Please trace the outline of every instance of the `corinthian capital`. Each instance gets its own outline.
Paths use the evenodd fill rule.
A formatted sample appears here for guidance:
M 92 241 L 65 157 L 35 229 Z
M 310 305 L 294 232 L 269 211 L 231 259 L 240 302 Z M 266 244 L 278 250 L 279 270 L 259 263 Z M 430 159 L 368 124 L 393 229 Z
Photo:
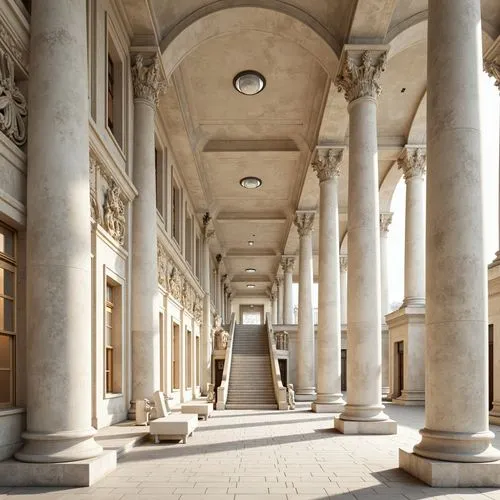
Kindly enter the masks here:
M 316 173 L 320 182 L 329 180 L 340 175 L 340 167 L 343 161 L 344 149 L 342 148 L 332 148 L 327 150 L 323 149 L 318 150 L 312 164 L 313 169 Z
M 398 168 L 402 169 L 405 181 L 408 182 L 411 178 L 418 177 L 423 177 L 426 171 L 426 153 L 424 148 L 409 147 L 405 147 L 399 159 L 397 160 L 398 164 Z
M 134 93 L 134 97 L 140 99 L 144 99 L 152 104 L 156 106 L 158 103 L 160 93 L 165 89 L 166 84 L 161 73 L 160 57 L 156 54 L 151 63 L 147 66 L 144 65 L 144 58 L 142 54 L 136 54 L 135 61 L 132 67 L 132 78 Z
M 393 213 L 389 212 L 387 213 L 380 213 L 380 231 L 386 233 L 388 232 L 389 228 L 389 226 L 392 222 Z
M 281 266 L 284 272 L 285 273 L 289 273 L 293 272 L 293 270 L 295 262 L 295 257 L 287 256 L 286 257 L 282 257 L 281 262 Z
M 495 84 L 499 90 L 500 92 L 500 57 L 499 59 L 487 61 L 484 62 L 484 69 L 487 73 L 487 74 L 492 77 L 496 79 Z
M 310 234 L 313 228 L 314 219 L 315 213 L 314 211 L 297 211 L 295 216 L 294 223 L 296 226 L 300 237 L 306 236 Z
M 361 97 L 367 97 L 377 98 L 381 92 L 381 88 L 378 81 L 381 74 L 385 69 L 387 57 L 387 46 L 365 46 L 345 45 L 339 65 L 339 70 L 335 83 L 339 91 L 343 91 L 347 101 L 351 102 Z

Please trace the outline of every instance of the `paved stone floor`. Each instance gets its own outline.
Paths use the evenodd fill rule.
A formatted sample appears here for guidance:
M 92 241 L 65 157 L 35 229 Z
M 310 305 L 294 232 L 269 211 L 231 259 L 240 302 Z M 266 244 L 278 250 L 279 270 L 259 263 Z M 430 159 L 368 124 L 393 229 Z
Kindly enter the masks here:
M 500 499 L 500 489 L 433 489 L 414 479 L 397 468 L 397 453 L 400 446 L 409 448 L 418 441 L 418 429 L 423 426 L 424 413 L 422 408 L 404 408 L 388 405 L 387 413 L 399 423 L 398 436 L 343 436 L 332 431 L 332 415 L 310 413 L 307 404 L 301 403 L 294 412 L 250 411 L 233 411 L 217 412 L 206 422 L 200 421 L 198 429 L 186 445 L 166 442 L 157 445 L 147 443 L 133 449 L 120 460 L 117 470 L 91 488 L 68 489 L 42 488 L 0 488 L 0 499 L 4 500 L 12 497 L 67 500 L 112 499 L 119 500 L 147 499 L 152 500 L 229 499 L 233 500 L 242 499 L 290 500 L 297 499 L 380 500 L 444 498 L 449 499 Z M 495 444 L 500 447 L 500 427 L 491 427 L 499 434 Z

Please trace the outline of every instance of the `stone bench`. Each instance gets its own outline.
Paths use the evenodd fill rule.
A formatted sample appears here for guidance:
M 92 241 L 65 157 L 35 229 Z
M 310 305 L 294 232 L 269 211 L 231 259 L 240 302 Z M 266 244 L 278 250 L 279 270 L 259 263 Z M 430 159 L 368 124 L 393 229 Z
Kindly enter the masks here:
M 178 413 L 156 419 L 150 422 L 150 434 L 154 436 L 154 440 L 155 444 L 159 444 L 160 440 L 178 440 L 182 439 L 184 444 L 186 445 L 187 437 L 193 433 L 197 426 L 198 422 L 197 415 L 191 414 L 176 414 Z
M 200 417 L 205 420 L 209 417 L 213 410 L 213 403 L 197 402 L 192 402 L 190 403 L 181 405 L 181 412 L 184 414 L 196 414 Z

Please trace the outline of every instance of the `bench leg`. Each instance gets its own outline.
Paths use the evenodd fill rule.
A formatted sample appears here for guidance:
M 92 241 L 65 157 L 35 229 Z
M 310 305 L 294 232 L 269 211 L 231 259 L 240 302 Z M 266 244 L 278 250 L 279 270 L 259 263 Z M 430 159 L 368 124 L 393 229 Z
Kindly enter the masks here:
M 156 434 L 154 437 L 154 442 L 155 444 L 159 444 L 160 443 L 159 436 Z

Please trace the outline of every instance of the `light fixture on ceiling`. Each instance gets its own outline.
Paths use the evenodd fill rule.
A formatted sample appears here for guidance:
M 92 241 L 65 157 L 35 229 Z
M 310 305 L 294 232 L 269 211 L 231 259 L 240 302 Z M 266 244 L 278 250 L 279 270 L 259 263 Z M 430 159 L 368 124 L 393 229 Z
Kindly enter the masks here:
M 246 287 L 249 288 L 255 288 L 256 285 L 254 284 L 247 284 Z
M 240 185 L 245 188 L 248 189 L 254 189 L 258 188 L 262 185 L 262 181 L 260 178 L 252 176 L 247 176 L 249 177 L 245 177 L 240 180 Z
M 239 92 L 244 95 L 255 95 L 261 92 L 265 88 L 266 82 L 264 76 L 256 71 L 252 70 L 246 70 L 239 73 L 234 77 L 233 81 L 233 85 L 235 89 Z
M 247 273 L 256 273 L 256 269 L 254 268 L 246 268 L 245 271 Z
M 253 246 L 254 245 L 254 241 L 253 240 L 249 240 L 248 243 L 249 246 Z

